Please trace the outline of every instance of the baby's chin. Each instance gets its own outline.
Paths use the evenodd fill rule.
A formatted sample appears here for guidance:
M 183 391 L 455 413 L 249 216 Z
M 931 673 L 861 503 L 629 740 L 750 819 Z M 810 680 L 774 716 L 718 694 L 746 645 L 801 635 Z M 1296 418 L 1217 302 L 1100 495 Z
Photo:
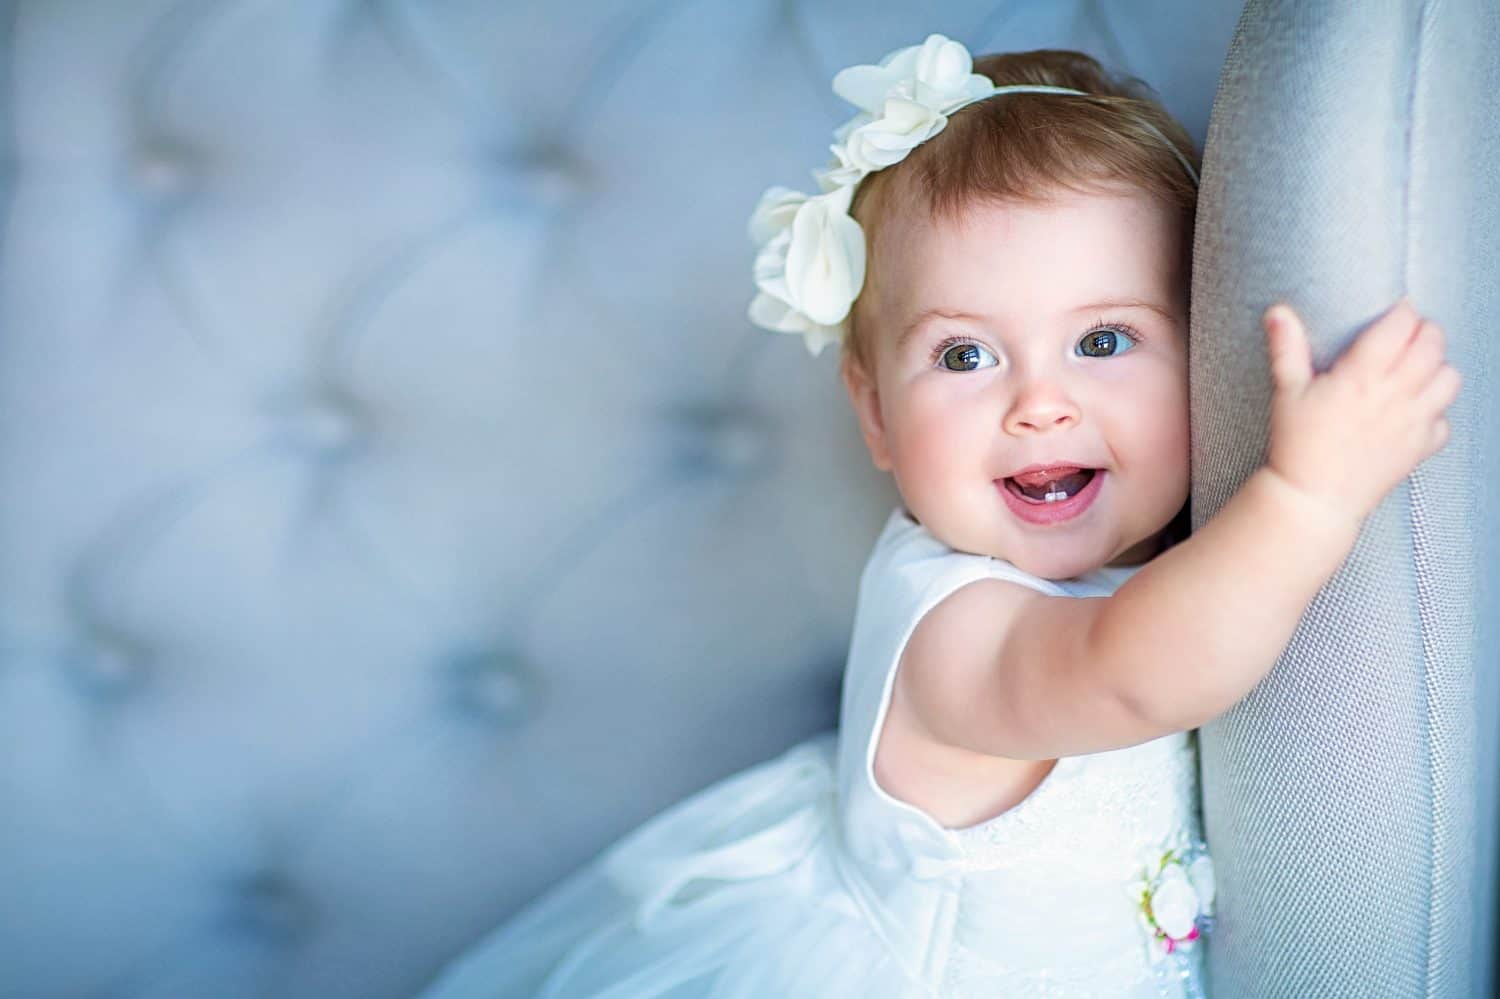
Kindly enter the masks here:
M 949 530 L 946 525 L 923 522 L 931 534 L 954 550 L 1002 559 L 1033 576 L 1054 581 L 1077 578 L 1094 572 L 1107 563 L 1111 553 L 1077 550 L 1070 550 L 1064 544 L 1051 548 L 1041 541 L 1031 548 L 1019 549 L 1002 543 L 1000 539 L 970 535 L 960 530 Z M 907 506 L 908 516 L 913 516 Z
M 1107 565 L 1115 556 L 1109 549 L 1088 544 L 1086 539 L 1059 539 L 1059 543 L 1048 545 L 1044 539 L 1036 539 L 1032 545 L 1009 546 L 987 553 L 1005 560 L 1031 575 L 1052 581 L 1071 580 L 1090 575 Z
M 1013 554 L 995 553 L 996 557 L 1004 559 L 1023 571 L 1040 578 L 1055 581 L 1073 579 L 1091 574 L 1103 566 L 1105 562 L 1097 558 L 1061 553 L 1050 553 L 1042 554 L 1027 552 Z
M 1105 567 L 1137 567 L 1144 564 L 1158 552 L 1163 541 L 1161 532 L 1113 554 L 1070 552 L 1060 545 L 1059 549 L 1017 552 L 1015 558 L 1002 554 L 998 555 L 1032 575 L 1055 581 L 1087 576 Z

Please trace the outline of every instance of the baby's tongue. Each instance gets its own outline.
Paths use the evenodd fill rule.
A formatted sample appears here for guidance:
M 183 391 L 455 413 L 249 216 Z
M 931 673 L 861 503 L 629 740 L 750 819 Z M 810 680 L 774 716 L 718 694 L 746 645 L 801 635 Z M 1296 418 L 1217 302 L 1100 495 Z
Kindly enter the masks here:
M 1056 482 L 1071 494 L 1086 483 L 1088 474 L 1075 468 L 1071 469 L 1061 467 L 1048 471 L 1012 476 L 1020 485 L 1032 488 L 1043 488 L 1050 482 Z

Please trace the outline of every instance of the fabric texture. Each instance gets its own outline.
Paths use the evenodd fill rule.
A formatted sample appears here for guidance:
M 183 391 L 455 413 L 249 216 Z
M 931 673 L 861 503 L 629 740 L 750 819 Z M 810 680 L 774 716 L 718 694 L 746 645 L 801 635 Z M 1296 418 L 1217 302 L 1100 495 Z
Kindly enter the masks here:
M 1500 8 L 1490 0 L 1343 5 L 1251 0 L 1244 10 L 1225 63 L 1208 130 L 1195 245 L 1191 355 L 1194 528 L 1204 525 L 1263 460 L 1271 385 L 1259 315 L 1272 301 L 1286 300 L 1304 316 L 1320 372 L 1403 293 L 1446 330 L 1448 359 L 1465 378 L 1449 416 L 1451 439 L 1371 514 L 1352 554 L 1315 599 L 1274 669 L 1239 705 L 1202 729 L 1203 811 L 1219 877 L 1221 912 L 1208 954 L 1216 995 L 1480 995 L 1494 899 L 1492 882 L 1476 880 L 1476 731 L 1494 724 L 1493 677 L 1476 684 L 1476 667 L 1494 667 L 1476 641 L 1477 592 L 1494 584 L 1495 567 L 1482 559 L 1493 528 L 1492 394 L 1500 223 Z M 1485 773 L 1494 780 L 1494 746 L 1489 735 Z
M 424 995 L 429 999 L 476 997 L 954 997 L 1015 995 L 1189 996 L 1204 993 L 1201 946 L 1155 958 L 1130 885 L 1166 848 L 1198 839 L 1195 743 L 1187 732 L 1118 750 L 1061 759 L 1032 793 L 1008 810 L 974 825 L 951 829 L 876 784 L 873 760 L 902 649 L 923 614 L 960 586 L 985 578 L 1008 579 L 1055 596 L 1107 596 L 1140 567 L 1106 567 L 1076 579 L 1053 582 L 1033 576 L 1002 560 L 952 551 L 898 508 L 890 516 L 862 573 L 838 728 L 803 741 L 783 754 L 707 787 L 643 824 L 512 918 L 448 968 Z

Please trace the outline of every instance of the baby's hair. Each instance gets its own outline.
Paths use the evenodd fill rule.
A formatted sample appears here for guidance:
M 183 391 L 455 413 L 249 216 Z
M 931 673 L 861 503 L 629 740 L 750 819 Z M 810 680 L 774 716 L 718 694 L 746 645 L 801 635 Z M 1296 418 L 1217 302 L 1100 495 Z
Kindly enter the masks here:
M 849 211 L 866 235 L 866 289 L 872 285 L 882 220 L 896 206 L 924 211 L 927 219 L 960 222 L 965 208 L 976 202 L 1042 203 L 1059 187 L 1087 193 L 1114 182 L 1143 191 L 1177 213 L 1182 235 L 1181 273 L 1186 277 L 1191 260 L 1197 187 L 1176 156 L 1146 124 L 1160 130 L 1200 172 L 1200 157 L 1188 133 L 1158 101 L 1153 90 L 1139 78 L 1108 73 L 1095 58 L 1073 50 L 1041 50 L 975 57 L 972 71 L 990 78 L 996 85 L 1033 84 L 1071 87 L 1091 96 L 1023 92 L 996 96 L 961 107 L 938 135 L 917 146 L 903 161 L 865 177 L 854 195 Z M 861 318 L 863 293 L 854 300 L 842 346 L 844 358 L 873 373 L 873 354 Z

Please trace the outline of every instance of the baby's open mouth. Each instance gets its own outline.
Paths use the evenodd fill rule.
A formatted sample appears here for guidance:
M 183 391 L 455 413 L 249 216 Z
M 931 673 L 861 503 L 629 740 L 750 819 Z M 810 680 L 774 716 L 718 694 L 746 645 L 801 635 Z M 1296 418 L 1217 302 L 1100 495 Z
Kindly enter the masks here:
M 1048 475 L 1044 473 L 1034 473 L 1025 477 L 1024 483 L 1015 477 L 1005 477 L 1005 488 L 1028 502 L 1037 503 L 1061 502 L 1077 494 L 1092 480 L 1098 469 L 1081 469 L 1075 472 L 1063 475 Z

